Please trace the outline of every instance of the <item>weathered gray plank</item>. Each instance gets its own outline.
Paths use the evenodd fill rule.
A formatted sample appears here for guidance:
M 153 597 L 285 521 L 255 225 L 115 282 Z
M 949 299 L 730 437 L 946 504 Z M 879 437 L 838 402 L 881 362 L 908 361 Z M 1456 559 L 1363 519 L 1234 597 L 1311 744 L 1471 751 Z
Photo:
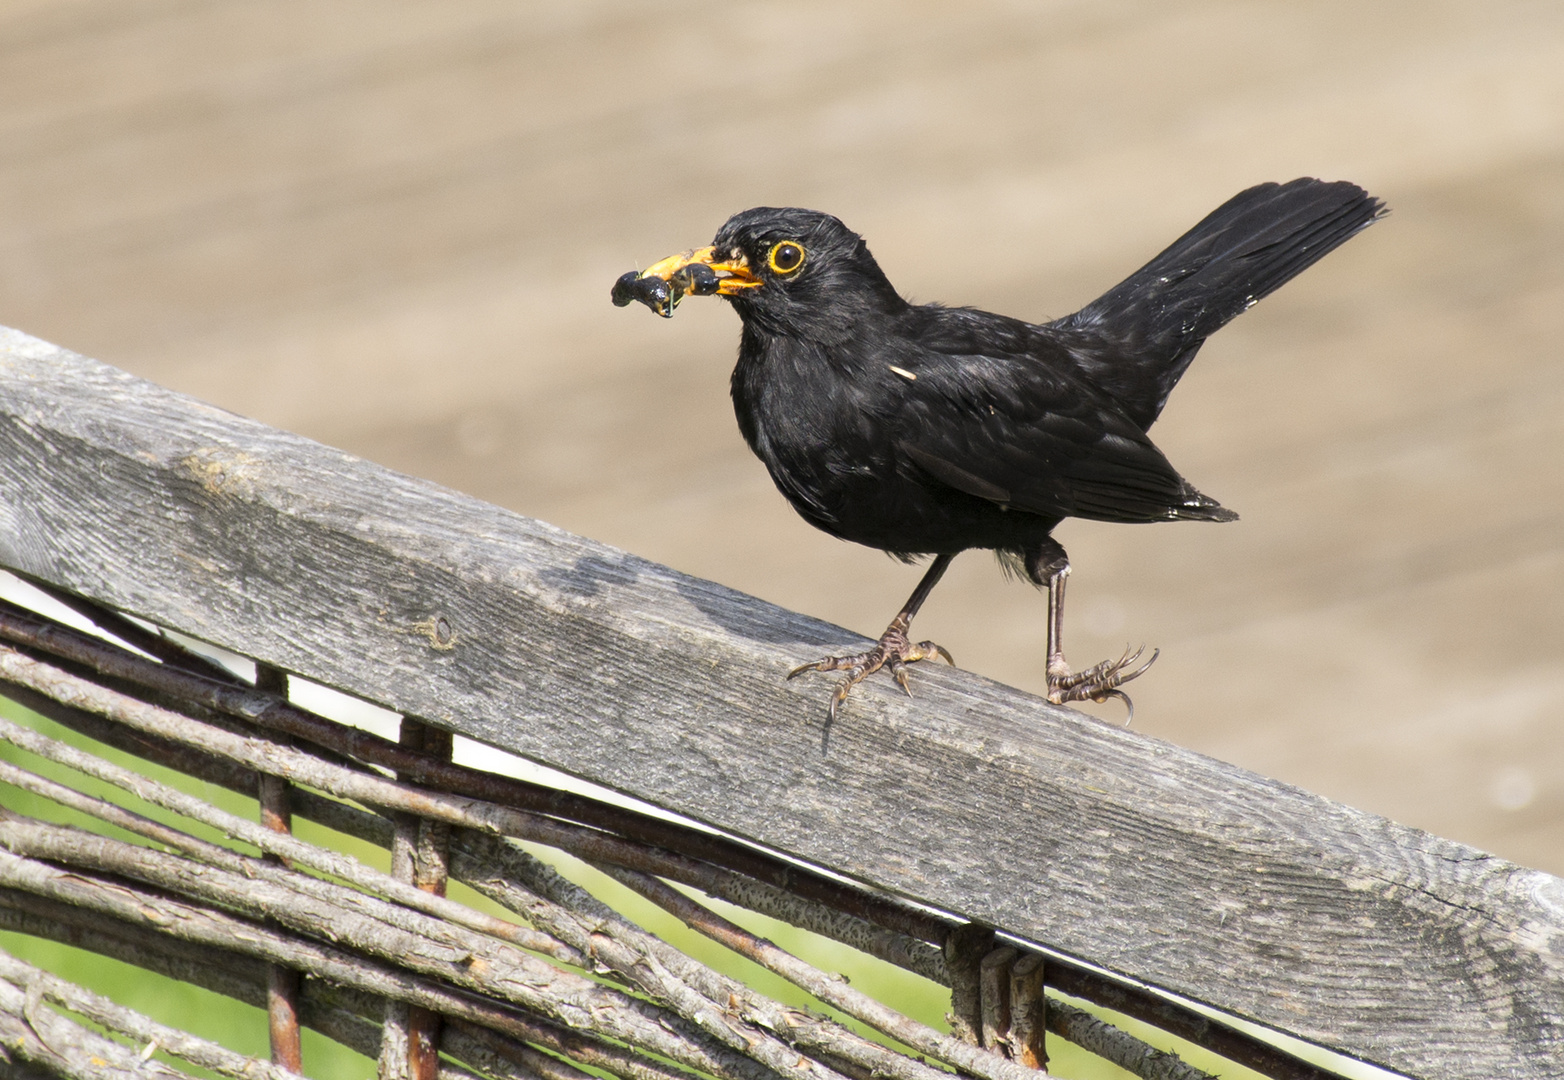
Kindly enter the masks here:
M 823 681 L 783 682 L 788 665 L 852 642 L 846 632 L 186 398 L 14 331 L 0 331 L 0 564 L 676 810 L 876 885 L 970 916 L 1230 1011 L 1418 1076 L 1564 1076 L 1564 881 L 1047 704 L 967 673 L 922 668 L 912 702 L 875 680 L 852 698 L 822 755 Z

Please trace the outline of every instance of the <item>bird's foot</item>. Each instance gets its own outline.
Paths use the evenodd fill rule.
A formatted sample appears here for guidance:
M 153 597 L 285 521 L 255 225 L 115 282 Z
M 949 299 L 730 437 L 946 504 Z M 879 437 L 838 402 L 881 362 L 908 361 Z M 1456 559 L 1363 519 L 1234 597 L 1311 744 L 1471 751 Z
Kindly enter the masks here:
M 828 657 L 793 668 L 786 677 L 790 680 L 807 671 L 845 671 L 847 676 L 838 687 L 829 706 L 829 717 L 834 722 L 839 706 L 849 695 L 853 687 L 883 667 L 888 667 L 892 675 L 907 695 L 911 696 L 907 672 L 907 664 L 938 657 L 955 667 L 954 660 L 946 649 L 930 640 L 912 644 L 902 629 L 894 625 L 882 636 L 874 647 L 865 653 L 838 657 Z
M 1071 674 L 1061 660 L 1049 666 L 1047 699 L 1054 704 L 1088 700 L 1103 702 L 1112 697 L 1123 701 L 1129 713 L 1126 725 L 1133 720 L 1134 708 L 1132 700 L 1119 687 L 1145 673 L 1160 655 L 1156 649 L 1145 662 L 1135 667 L 1145 650 L 1144 646 L 1131 652 L 1128 648 L 1118 660 L 1106 660 L 1080 672 Z

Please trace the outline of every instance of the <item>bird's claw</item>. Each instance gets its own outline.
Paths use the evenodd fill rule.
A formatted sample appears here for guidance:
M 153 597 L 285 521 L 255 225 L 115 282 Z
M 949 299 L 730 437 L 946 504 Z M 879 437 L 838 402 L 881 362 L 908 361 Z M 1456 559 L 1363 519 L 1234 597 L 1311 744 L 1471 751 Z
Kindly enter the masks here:
M 1134 707 L 1131 698 L 1118 688 L 1145 673 L 1158 658 L 1161 650 L 1154 650 L 1151 656 L 1142 664 L 1135 666 L 1144 653 L 1144 645 L 1132 652 L 1128 648 L 1118 660 L 1106 660 L 1080 672 L 1074 673 L 1049 671 L 1047 699 L 1054 704 L 1088 700 L 1100 703 L 1115 697 L 1124 702 L 1128 712 L 1127 726 L 1133 719 Z
M 846 671 L 846 677 L 838 686 L 828 708 L 829 717 L 834 722 L 839 707 L 848 697 L 853 687 L 880 669 L 888 666 L 892 676 L 907 695 L 912 696 L 908 679 L 907 664 L 938 657 L 955 667 L 953 656 L 944 648 L 931 640 L 912 644 L 902 630 L 893 627 L 886 632 L 872 649 L 863 653 L 837 657 L 827 657 L 795 667 L 786 676 L 790 680 L 807 671 Z

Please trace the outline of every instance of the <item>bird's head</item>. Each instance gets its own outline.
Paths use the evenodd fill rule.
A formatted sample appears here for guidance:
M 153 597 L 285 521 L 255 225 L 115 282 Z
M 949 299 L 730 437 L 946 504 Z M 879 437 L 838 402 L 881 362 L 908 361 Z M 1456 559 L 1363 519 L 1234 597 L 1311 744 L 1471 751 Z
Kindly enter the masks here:
M 862 238 L 833 216 L 807 209 L 758 207 L 734 215 L 719 230 L 710 246 L 664 259 L 638 274 L 626 274 L 614 288 L 615 303 L 640 300 L 667 317 L 685 293 L 722 296 L 730 301 L 746 323 L 776 332 L 831 336 L 867 314 L 905 306 L 873 258 Z

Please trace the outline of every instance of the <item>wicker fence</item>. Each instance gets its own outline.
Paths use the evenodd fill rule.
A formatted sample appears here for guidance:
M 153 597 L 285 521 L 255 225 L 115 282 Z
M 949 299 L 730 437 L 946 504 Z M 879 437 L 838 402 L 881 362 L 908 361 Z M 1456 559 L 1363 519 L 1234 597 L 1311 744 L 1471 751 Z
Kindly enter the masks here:
M 916 703 L 867 687 L 826 733 L 817 691 L 778 678 L 792 659 L 844 644 L 844 632 L 184 398 L 24 335 L 0 331 L 0 560 L 56 602 L 0 606 L 2 692 L 75 736 L 6 720 L 0 734 L 17 749 L 0 780 L 63 809 L 58 816 L 0 816 L 0 928 L 71 943 L 271 1009 L 272 1066 L 154 1023 L 12 958 L 0 959 L 0 1064 L 17 1075 L 157 1075 L 159 1051 L 229 1076 L 297 1071 L 301 1023 L 380 1060 L 382 1075 L 585 1078 L 587 1069 L 635 1080 L 816 1078 L 936 1080 L 945 1067 L 986 1080 L 1025 1080 L 1057 1035 L 1147 1077 L 1205 1075 L 1078 1006 L 1094 1002 L 1273 1077 L 1331 1076 L 1209 1009 L 1417 1076 L 1564 1076 L 1564 882 L 1087 718 L 962 672 L 928 672 Z M 708 897 L 803 928 L 951 987 L 951 1031 L 922 1024 L 729 920 Z M 807 995 L 803 1003 L 777 1001 L 657 939 L 538 860 L 538 844 L 570 855 Z M 682 815 L 697 825 L 453 763 L 451 733 L 491 744 Z M 335 722 L 298 704 L 303 679 L 375 702 L 405 718 L 395 740 Z M 124 753 L 256 800 L 258 817 L 241 816 L 116 762 Z M 295 817 L 391 852 L 389 874 L 290 833 Z M 497 908 L 446 898 L 447 881 L 464 882 Z M 115 790 L 46 778 L 36 759 Z M 218 665 L 192 639 L 231 651 L 246 663 Z

